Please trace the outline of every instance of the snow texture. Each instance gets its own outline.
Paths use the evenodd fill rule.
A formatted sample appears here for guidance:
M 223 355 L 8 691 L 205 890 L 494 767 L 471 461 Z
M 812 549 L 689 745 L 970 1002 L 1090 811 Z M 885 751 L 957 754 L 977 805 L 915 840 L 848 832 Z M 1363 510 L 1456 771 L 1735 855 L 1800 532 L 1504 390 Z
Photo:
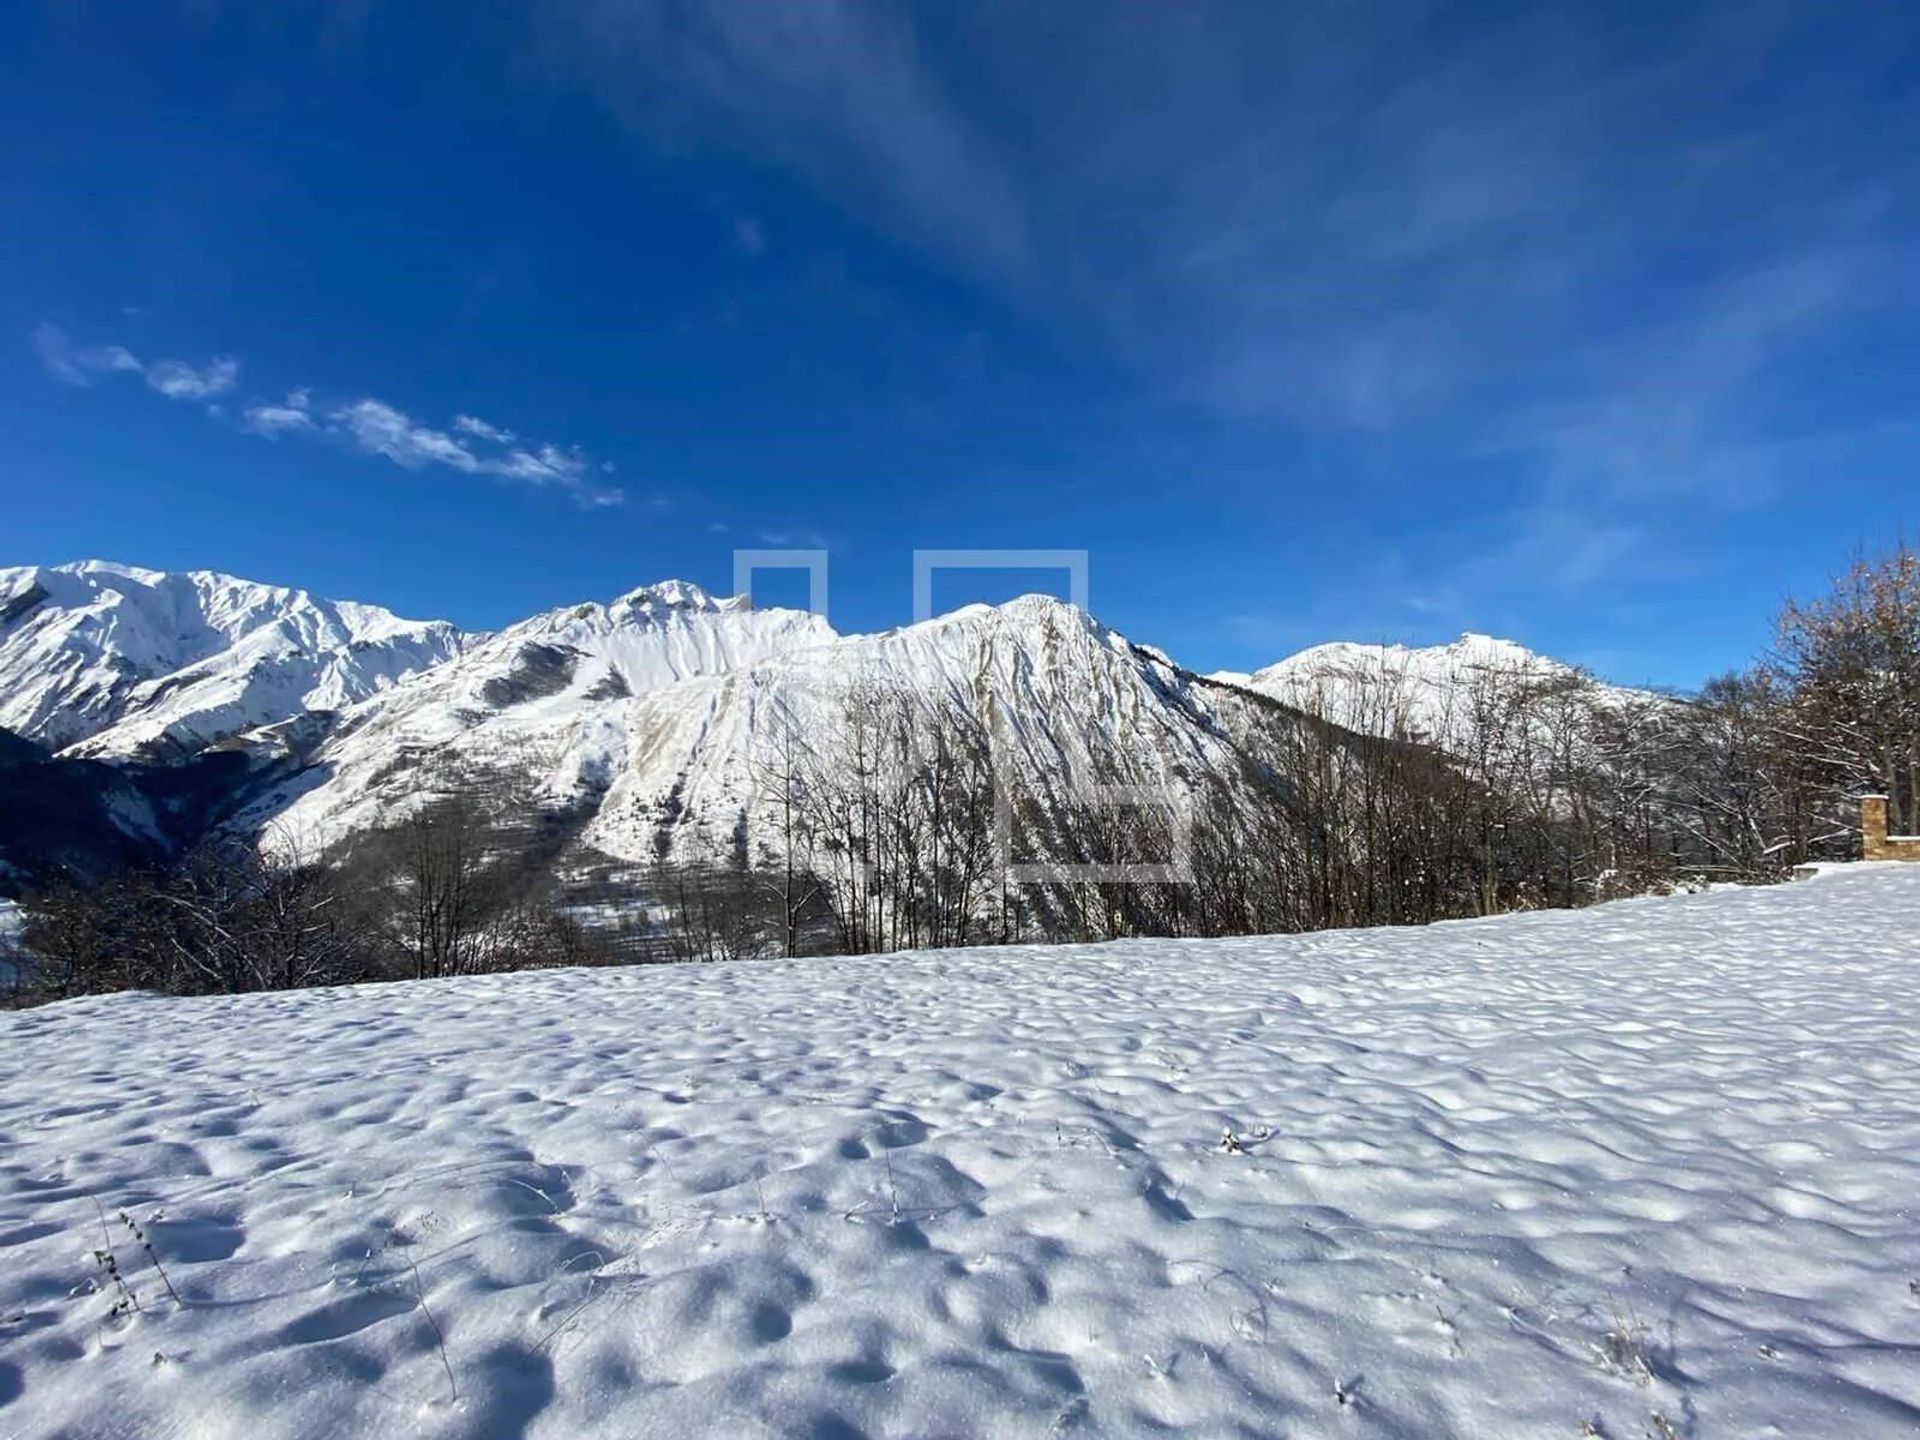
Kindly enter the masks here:
M 0 1018 L 0 1436 L 903 1437 L 1129 1435 L 1474 1437 L 1909 1437 L 1920 1432 L 1920 996 L 1914 973 L 1920 867 L 1856 866 L 1803 883 L 1404 930 L 514 976 L 201 1000 L 101 996 Z M 93 1253 L 110 1249 L 139 1310 L 113 1316 L 120 1289 Z

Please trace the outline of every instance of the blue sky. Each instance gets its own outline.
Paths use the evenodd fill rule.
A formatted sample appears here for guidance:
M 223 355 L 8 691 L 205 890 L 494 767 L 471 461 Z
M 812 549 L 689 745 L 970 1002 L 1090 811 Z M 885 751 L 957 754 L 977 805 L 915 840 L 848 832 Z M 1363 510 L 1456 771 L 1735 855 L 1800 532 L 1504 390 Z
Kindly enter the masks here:
M 1466 628 L 1506 635 L 1620 679 L 1688 686 L 1755 653 L 1774 607 L 1869 549 L 1920 529 L 1919 71 L 1913 7 L 1887 4 L 1079 4 L 568 0 L 494 6 L 22 0 L 0 24 L 0 564 L 100 556 L 165 568 L 207 566 L 482 627 L 673 575 L 728 589 L 734 547 L 827 547 L 835 625 L 868 630 L 909 619 L 914 548 L 1086 548 L 1093 611 L 1198 668 L 1250 668 L 1326 638 L 1444 640 Z M 935 600 L 998 599 L 1050 576 L 945 576 Z

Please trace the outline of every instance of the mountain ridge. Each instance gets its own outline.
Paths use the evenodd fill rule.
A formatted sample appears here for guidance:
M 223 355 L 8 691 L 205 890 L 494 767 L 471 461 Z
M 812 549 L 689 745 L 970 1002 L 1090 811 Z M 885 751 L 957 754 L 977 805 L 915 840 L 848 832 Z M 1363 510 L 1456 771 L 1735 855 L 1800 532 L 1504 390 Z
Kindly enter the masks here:
M 208 570 L 162 572 L 97 560 L 57 566 L 0 568 L 0 725 L 53 751 L 103 759 L 180 758 L 254 727 L 356 702 L 407 674 L 457 654 L 469 638 L 446 621 L 409 621 L 377 606 L 319 599 L 303 589 L 268 585 Z
M 1043 823 L 1106 786 L 1134 787 L 1187 812 L 1208 787 L 1253 785 L 1242 740 L 1257 726 L 1312 716 L 1347 731 L 1446 742 L 1443 700 L 1477 669 L 1504 668 L 1541 677 L 1577 676 L 1575 669 L 1483 635 L 1424 649 L 1331 642 L 1246 674 L 1201 675 L 1052 595 L 967 606 L 890 630 L 844 635 L 810 611 L 764 608 L 675 579 L 635 587 L 611 599 L 558 606 L 493 631 L 470 631 L 208 571 L 162 572 L 98 561 L 0 570 L 0 724 L 60 758 L 127 765 L 151 776 L 186 767 L 195 784 L 166 783 L 147 816 L 123 798 L 109 821 L 140 845 L 215 815 L 221 827 L 326 852 L 457 792 L 488 792 L 515 812 L 560 816 L 583 848 L 624 862 L 711 857 L 770 831 L 769 771 L 785 738 L 795 736 L 825 764 L 844 747 L 877 697 L 921 727 L 961 717 L 990 752 L 995 785 L 1014 788 Z M 1400 707 L 1388 718 L 1368 708 L 1386 683 Z

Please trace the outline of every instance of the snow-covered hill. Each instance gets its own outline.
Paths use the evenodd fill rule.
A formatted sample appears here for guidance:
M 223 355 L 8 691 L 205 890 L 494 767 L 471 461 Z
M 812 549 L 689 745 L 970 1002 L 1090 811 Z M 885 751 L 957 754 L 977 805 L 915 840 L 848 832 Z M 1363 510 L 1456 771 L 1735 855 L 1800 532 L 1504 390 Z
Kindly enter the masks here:
M 771 750 L 786 733 L 828 754 L 846 729 L 849 698 L 877 691 L 925 713 L 946 703 L 994 719 L 1001 773 L 1027 795 L 1056 799 L 1077 781 L 1155 785 L 1176 796 L 1202 776 L 1225 772 L 1232 749 L 1221 708 L 1239 708 L 1241 697 L 1190 681 L 1159 654 L 1133 645 L 1072 606 L 1040 596 L 966 609 L 882 634 L 838 637 L 816 616 L 785 610 L 754 611 L 677 583 L 663 605 L 660 587 L 605 607 L 582 605 L 525 623 L 349 712 L 305 772 L 255 808 L 253 817 L 320 849 L 406 809 L 462 775 L 522 776 L 545 803 L 585 811 L 584 839 L 603 853 L 639 861 L 665 851 L 711 855 L 722 851 L 740 818 L 762 813 Z
M 1004 1436 L 1759 1437 L 1906 1440 L 1920 1429 L 1920 1147 L 1920 1003 L 1910 938 L 1920 927 L 1920 867 L 1861 866 L 1809 882 L 1404 930 L 504 976 L 196 1000 L 107 995 L 0 1018 L 0 1435 L 849 1437 Z
M 458 654 L 466 638 L 448 623 L 405 621 L 378 607 L 317 599 L 305 591 L 265 585 L 207 571 L 167 573 L 93 561 L 60 566 L 0 569 L 0 725 L 58 751 L 99 758 L 178 758 L 252 728 L 355 703 L 402 678 Z
M 1028 596 L 997 606 L 976 605 L 882 634 L 846 637 L 829 647 L 787 654 L 763 665 L 656 693 L 629 711 L 625 758 L 587 839 L 610 853 L 635 858 L 651 853 L 664 803 L 713 827 L 697 842 L 710 850 L 740 814 L 755 818 L 766 796 L 773 741 L 787 731 L 824 746 L 829 754 L 848 728 L 847 704 L 861 694 L 885 694 L 930 718 L 943 705 L 988 721 L 998 783 L 1044 810 L 1057 809 L 1102 783 L 1149 787 L 1177 802 L 1204 776 L 1227 774 L 1234 751 L 1227 714 L 1235 699 L 1193 684 L 1161 656 L 1128 641 L 1075 607 L 1045 596 Z
M 1597 704 L 1616 704 L 1649 699 L 1645 692 L 1597 683 L 1575 668 L 1506 640 L 1468 632 L 1449 644 L 1425 647 L 1334 642 L 1308 648 L 1251 674 L 1221 672 L 1212 678 L 1258 692 L 1361 733 L 1422 739 L 1459 754 L 1469 752 L 1490 723 L 1503 716 L 1517 695 L 1577 688 Z
M 301 773 L 251 807 L 248 824 L 275 826 L 317 849 L 399 816 L 459 782 L 484 778 L 496 789 L 522 789 L 550 806 L 591 807 L 636 764 L 645 769 L 654 757 L 642 725 L 637 743 L 634 717 L 649 698 L 667 693 L 687 698 L 663 702 L 667 713 L 698 711 L 699 679 L 738 673 L 785 653 L 830 647 L 836 637 L 824 619 L 804 611 L 753 610 L 742 597 L 718 600 L 687 582 L 674 581 L 633 591 L 608 604 L 587 603 L 556 609 L 474 642 L 463 654 L 346 712 Z

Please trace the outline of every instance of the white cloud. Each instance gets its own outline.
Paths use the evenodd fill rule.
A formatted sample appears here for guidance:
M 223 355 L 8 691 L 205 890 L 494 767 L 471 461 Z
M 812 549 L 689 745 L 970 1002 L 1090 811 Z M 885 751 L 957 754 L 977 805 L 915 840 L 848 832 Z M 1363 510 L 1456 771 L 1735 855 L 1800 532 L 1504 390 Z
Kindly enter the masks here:
M 553 483 L 576 484 L 587 470 L 589 463 L 578 451 L 566 452 L 553 445 L 541 445 L 536 450 L 514 449 L 502 460 L 486 462 L 483 468 L 495 473 L 540 484 Z
M 410 471 L 435 466 L 559 490 L 581 505 L 595 508 L 625 503 L 623 490 L 588 482 L 590 474 L 613 472 L 611 462 L 597 462 L 578 447 L 520 441 L 516 433 L 467 413 L 455 415 L 450 431 L 418 422 L 393 405 L 368 396 L 316 416 L 310 390 L 295 387 L 280 402 L 256 401 L 241 409 L 236 424 L 245 432 L 271 440 L 290 435 L 330 435 L 343 439 L 363 453 L 382 457 Z M 86 387 L 101 377 L 117 373 L 139 374 L 152 390 L 171 399 L 210 402 L 238 386 L 239 363 L 221 356 L 199 367 L 171 358 L 145 363 L 122 346 L 78 347 L 59 327 L 44 322 L 33 331 L 32 342 L 49 374 L 64 384 Z M 226 407 L 208 402 L 208 415 L 225 420 Z M 468 440 L 490 447 L 478 451 Z
M 779 530 L 763 529 L 756 532 L 756 537 L 761 544 L 773 548 L 794 548 L 827 549 L 829 545 L 827 538 L 818 532 L 810 529 L 802 530 Z
M 409 470 L 440 464 L 467 474 L 487 475 L 565 491 L 580 504 L 596 507 L 622 504 L 626 496 L 619 489 L 587 484 L 586 477 L 594 462 L 577 448 L 543 444 L 509 449 L 504 455 L 481 455 L 448 432 L 415 422 L 402 411 L 377 399 L 365 398 L 332 413 L 329 426 L 365 452 L 385 457 Z M 485 426 L 487 439 L 512 434 L 469 416 L 458 416 L 452 427 L 469 435 L 482 436 L 476 425 Z
M 330 420 L 363 451 L 386 457 L 404 468 L 417 469 L 429 464 L 446 465 L 467 473 L 479 473 L 482 462 L 467 447 L 443 431 L 415 423 L 401 411 L 381 401 L 369 398 L 360 400 L 333 413 Z
M 33 333 L 33 344 L 44 365 L 55 378 L 70 385 L 88 386 L 97 378 L 123 372 L 141 375 L 151 389 L 174 400 L 209 400 L 234 388 L 240 367 L 229 357 L 217 357 L 201 368 L 173 358 L 144 363 L 125 347 L 117 345 L 77 347 L 59 327 L 43 322 Z
M 146 367 L 144 373 L 148 386 L 170 399 L 203 400 L 231 391 L 238 380 L 238 363 L 228 357 L 218 357 L 204 367 L 198 369 L 182 361 L 167 359 L 156 361 Z M 120 354 L 130 361 L 134 358 L 122 350 Z
M 34 330 L 33 343 L 43 363 L 52 375 L 64 383 L 79 386 L 89 386 L 96 377 L 117 372 L 143 372 L 143 366 L 129 351 L 118 346 L 80 348 L 75 346 L 65 332 L 50 323 L 43 323 Z
M 517 438 L 512 431 L 495 426 L 476 416 L 462 414 L 456 416 L 453 422 L 453 429 L 458 432 L 499 444 L 510 444 Z
M 289 392 L 283 405 L 262 404 L 249 407 L 243 412 L 242 427 L 265 438 L 276 438 L 281 434 L 312 431 L 316 424 L 309 411 L 311 395 L 305 389 Z

